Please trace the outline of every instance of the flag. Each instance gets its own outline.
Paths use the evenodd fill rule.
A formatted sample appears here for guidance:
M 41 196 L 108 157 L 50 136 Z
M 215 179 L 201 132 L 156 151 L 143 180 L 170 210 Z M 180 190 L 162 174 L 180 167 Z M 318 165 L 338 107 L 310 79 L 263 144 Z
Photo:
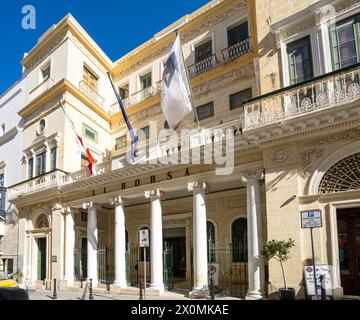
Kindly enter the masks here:
M 121 97 L 119 93 L 116 89 L 111 77 L 111 75 L 108 71 L 108 76 L 113 89 L 119 105 L 121 111 L 124 119 L 129 131 L 132 142 L 131 143 L 131 153 L 132 161 L 134 161 L 136 157 L 137 149 L 137 143 L 138 139 L 136 135 L 135 134 L 130 122 L 125 110 Z
M 161 90 L 161 104 L 162 110 L 169 125 L 172 129 L 176 128 L 182 119 L 188 114 L 192 112 L 191 93 L 190 87 L 185 67 L 185 64 L 180 41 L 180 36 L 178 35 L 173 45 L 168 58 L 164 65 L 164 69 L 162 77 Z
M 94 159 L 90 151 L 90 149 L 85 147 L 82 137 L 78 134 L 75 126 L 73 122 L 63 106 L 61 101 L 60 100 L 60 105 L 64 112 L 77 138 L 84 150 L 89 164 L 88 163 L 88 168 L 91 176 L 93 176 L 95 173 L 95 168 L 93 167 L 94 163 Z

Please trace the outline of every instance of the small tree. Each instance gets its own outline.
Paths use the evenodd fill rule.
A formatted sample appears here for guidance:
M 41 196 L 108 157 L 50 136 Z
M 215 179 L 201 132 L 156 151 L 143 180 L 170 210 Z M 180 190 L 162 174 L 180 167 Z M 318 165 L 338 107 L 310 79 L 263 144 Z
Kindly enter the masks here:
M 264 245 L 261 251 L 261 255 L 264 256 L 265 259 L 269 261 L 273 258 L 278 261 L 280 262 L 283 277 L 285 290 L 287 290 L 287 286 L 286 281 L 283 265 L 283 262 L 289 259 L 290 248 L 291 249 L 294 245 L 295 247 L 295 242 L 292 238 L 287 241 L 283 240 L 272 240 L 268 241 L 266 245 Z

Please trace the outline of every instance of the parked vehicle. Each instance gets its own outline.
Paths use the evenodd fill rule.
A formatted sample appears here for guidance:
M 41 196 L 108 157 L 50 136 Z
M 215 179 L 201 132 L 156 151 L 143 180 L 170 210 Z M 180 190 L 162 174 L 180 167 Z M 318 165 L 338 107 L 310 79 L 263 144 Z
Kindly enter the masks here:
M 10 279 L 9 275 L 4 272 L 0 272 L 0 288 L 3 287 L 12 288 L 16 286 L 17 286 L 17 282 L 15 280 L 11 279 Z
M 26 290 L 16 287 L 0 287 L 0 301 L 11 300 L 29 300 L 29 296 Z

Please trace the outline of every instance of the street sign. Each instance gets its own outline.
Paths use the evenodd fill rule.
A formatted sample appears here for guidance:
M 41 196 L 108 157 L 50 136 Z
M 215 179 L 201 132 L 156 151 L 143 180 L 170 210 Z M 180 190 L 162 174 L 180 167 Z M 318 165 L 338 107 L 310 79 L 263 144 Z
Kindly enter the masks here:
M 321 211 L 319 210 L 314 210 L 312 211 L 305 211 L 301 212 L 301 226 L 303 229 L 310 228 L 318 228 L 322 227 L 322 220 Z
M 147 229 L 143 229 L 145 230 L 140 230 L 139 233 L 139 239 L 140 247 L 149 247 L 149 230 Z
M 210 283 L 210 280 L 212 276 L 214 282 L 214 286 L 219 286 L 219 274 L 220 264 L 218 263 L 209 263 L 208 266 L 208 283 Z

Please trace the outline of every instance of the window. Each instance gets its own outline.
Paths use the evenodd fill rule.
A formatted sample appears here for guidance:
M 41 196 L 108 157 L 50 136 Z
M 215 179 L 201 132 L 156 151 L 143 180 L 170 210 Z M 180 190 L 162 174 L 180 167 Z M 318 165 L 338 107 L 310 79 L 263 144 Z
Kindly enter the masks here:
M 34 175 L 34 170 L 33 172 L 34 166 L 34 161 L 32 157 L 30 160 L 29 158 L 28 165 L 28 179 L 32 179 Z
M 145 248 L 146 254 L 146 261 L 149 262 L 150 260 L 150 246 Z M 144 262 L 144 248 L 140 248 L 139 246 L 140 254 L 140 260 L 138 261 L 143 262 Z M 149 230 L 149 242 L 150 244 L 151 233 L 149 228 L 148 227 L 144 227 L 139 230 Z
M 246 22 L 228 29 L 228 47 L 230 47 L 249 38 L 249 36 L 248 23 Z
M 196 109 L 199 121 L 203 120 L 210 117 L 214 116 L 214 113 L 213 102 L 197 107 L 197 109 Z
M 93 74 L 88 68 L 84 66 L 83 73 L 83 80 L 85 84 L 93 90 L 96 91 L 97 81 L 98 81 L 98 77 Z
M 127 147 L 127 137 L 126 135 L 121 137 L 120 137 L 116 139 L 115 151 L 116 150 L 117 150 Z
M 197 63 L 209 57 L 213 54 L 212 49 L 212 40 L 209 41 L 195 48 L 195 63 Z
M 83 135 L 90 140 L 96 143 L 98 143 L 98 132 L 93 129 L 87 125 L 85 124 L 83 124 Z
M 1 173 L 0 176 L 0 187 L 4 187 L 5 185 L 5 177 L 4 173 Z
M 81 222 L 87 222 L 88 220 L 88 213 L 83 211 L 81 213 Z
M 247 253 L 247 220 L 244 218 L 240 218 L 236 220 L 235 220 L 232 225 L 232 244 L 233 262 L 247 262 L 248 258 Z
M 245 102 L 252 98 L 252 89 L 250 88 L 245 90 L 244 90 L 234 94 L 230 95 L 230 110 L 233 110 L 239 108 L 243 106 Z
M 55 170 L 57 167 L 57 148 L 54 148 L 50 150 L 50 171 Z
M 88 160 L 87 155 L 83 154 L 81 156 L 81 169 L 83 169 L 87 168 L 89 164 Z
M 306 37 L 291 43 L 287 45 L 287 51 L 289 64 L 290 80 L 291 85 L 299 83 L 313 78 L 312 54 L 310 41 L 310 37 L 308 36 Z
M 13 264 L 14 260 L 12 259 L 7 259 L 7 266 L 6 271 L 8 275 L 13 274 L 14 270 L 13 268 Z
M 44 229 L 49 228 L 49 221 L 46 215 L 44 214 L 43 214 L 39 216 L 37 220 L 35 225 L 36 229 Z
M 335 29 L 330 31 L 330 40 L 332 52 L 332 56 L 333 68 L 336 70 L 349 66 L 353 65 L 360 62 L 360 16 L 357 16 L 341 22 L 336 25 Z
M 45 152 L 36 156 L 36 175 L 38 176 L 44 174 L 46 171 L 46 152 Z
M 143 132 L 141 133 L 145 134 L 146 141 L 148 139 L 149 139 L 150 134 L 149 130 L 149 126 L 145 127 L 139 130 L 138 132 L 138 136 L 139 136 L 139 132 Z
M 50 74 L 51 70 L 50 68 L 50 64 L 48 64 L 48 65 L 44 67 L 41 71 L 43 81 L 45 81 L 50 78 Z
M 0 187 L 0 217 L 1 217 L 5 219 L 5 210 L 6 194 L 6 188 Z
M 119 91 L 121 99 L 125 99 L 129 98 L 129 84 L 128 84 L 124 86 L 120 88 L 119 87 Z
M 216 261 L 215 250 L 215 240 L 216 242 L 215 235 L 215 228 L 214 224 L 210 221 L 207 221 L 207 230 L 208 248 L 208 261 L 210 262 L 214 262 Z
M 145 75 L 140 77 L 140 82 L 141 90 L 143 90 L 149 87 L 151 87 L 152 83 L 152 76 L 151 72 Z

